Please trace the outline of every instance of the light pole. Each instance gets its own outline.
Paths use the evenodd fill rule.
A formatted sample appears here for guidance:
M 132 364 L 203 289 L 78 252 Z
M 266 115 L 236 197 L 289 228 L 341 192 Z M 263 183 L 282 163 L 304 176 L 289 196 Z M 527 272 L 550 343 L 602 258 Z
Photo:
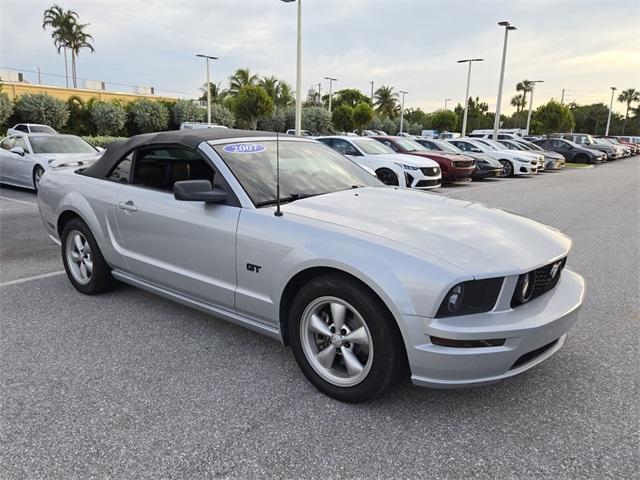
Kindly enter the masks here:
M 402 94 L 401 107 L 400 129 L 400 134 L 404 133 L 403 132 L 403 123 L 404 109 L 405 95 L 409 93 L 410 92 L 404 91 L 403 91 L 398 92 Z
M 445 98 L 444 105 L 444 109 L 447 110 L 447 105 L 449 101 L 451 101 L 450 97 L 449 99 L 448 97 L 446 100 Z
M 206 79 L 207 101 L 207 123 L 210 124 L 211 122 L 211 92 L 210 73 L 209 60 L 216 60 L 219 58 L 217 57 L 200 54 L 195 55 L 201 58 L 205 58 L 206 62 Z
M 502 93 L 506 58 L 508 35 L 509 31 L 518 29 L 507 21 L 503 21 L 498 23 L 498 25 L 505 27 L 505 32 L 503 50 L 501 68 L 499 83 L 498 95 L 496 105 L 495 119 L 494 122 L 493 139 L 497 140 L 499 126 L 500 124 L 500 112 Z
M 456 63 L 468 63 L 468 70 L 466 90 L 465 99 L 465 104 L 463 116 L 463 119 L 461 136 L 465 138 L 467 121 L 468 111 L 469 94 L 470 86 L 471 66 L 472 62 L 480 62 L 484 60 L 481 58 L 477 58 L 473 59 L 466 59 L 460 60 Z
M 332 84 L 334 81 L 338 81 L 338 79 L 329 77 L 324 77 L 325 80 L 329 80 L 329 98 L 328 109 L 329 113 L 331 113 L 332 107 Z
M 281 0 L 282 2 L 287 3 L 297 2 L 297 36 L 296 87 L 295 125 L 295 136 L 301 136 L 302 112 L 302 4 L 301 6 L 302 0 Z
M 617 89 L 616 87 L 610 87 L 611 91 L 611 97 L 608 116 L 605 133 L 605 137 L 609 135 L 609 131 L 610 123 L 612 112 L 613 98 L 614 100 L 614 94 Z
M 374 81 L 372 81 L 368 83 L 372 84 L 371 85 L 371 94 L 370 99 L 371 97 L 371 104 L 373 108 L 374 98 Z
M 39 66 L 36 66 L 32 68 L 37 71 L 38 86 L 42 84 L 41 79 L 41 71 Z
M 318 101 L 319 105 L 322 105 L 321 90 L 321 83 L 318 83 Z
M 532 111 L 533 98 L 535 85 L 537 83 L 542 83 L 545 81 L 539 80 L 534 80 L 536 81 L 531 81 L 531 90 L 530 97 L 528 114 L 527 118 L 526 129 L 527 134 L 529 134 L 530 123 L 531 119 Z

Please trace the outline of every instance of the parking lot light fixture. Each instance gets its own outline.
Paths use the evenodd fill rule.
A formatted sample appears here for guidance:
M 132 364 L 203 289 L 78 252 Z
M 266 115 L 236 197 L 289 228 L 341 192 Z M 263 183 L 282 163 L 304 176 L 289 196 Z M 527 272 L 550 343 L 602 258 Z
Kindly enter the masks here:
M 210 75 L 210 71 L 209 60 L 217 60 L 218 57 L 200 54 L 198 54 L 195 56 L 206 59 L 206 79 L 207 101 L 207 123 L 211 125 L 211 90 Z
M 610 86 L 611 92 L 611 97 L 608 116 L 605 133 L 605 137 L 609 135 L 609 131 L 610 123 L 612 112 L 612 108 L 614 97 L 615 92 L 617 88 L 613 86 L 611 88 Z
M 468 71 L 466 89 L 465 100 L 465 104 L 463 116 L 462 131 L 461 136 L 465 138 L 467 120 L 468 108 L 469 94 L 470 88 L 471 66 L 472 62 L 480 62 L 485 60 L 481 58 L 476 58 L 474 59 L 468 59 L 458 60 L 457 64 L 458 63 L 468 63 Z
M 371 84 L 371 94 L 370 96 L 371 102 L 372 107 L 374 103 L 374 81 L 370 81 L 369 83 Z
M 290 3 L 297 2 L 297 43 L 296 66 L 296 93 L 295 116 L 295 136 L 301 136 L 302 106 L 302 5 L 301 7 L 302 0 L 281 0 L 283 3 Z
M 497 141 L 498 131 L 500 124 L 500 113 L 502 94 L 506 59 L 508 36 L 509 31 L 518 29 L 507 21 L 502 21 L 497 24 L 505 28 L 505 32 L 503 48 L 499 85 L 494 123 L 493 139 Z
M 324 77 L 325 80 L 329 80 L 329 98 L 328 109 L 329 113 L 331 113 L 332 107 L 332 84 L 334 81 L 338 81 L 338 79 L 329 77 Z
M 398 133 L 402 134 L 403 132 L 403 121 L 404 111 L 405 95 L 409 93 L 410 92 L 404 91 L 403 91 L 398 92 L 402 94 L 401 106 L 400 119 L 400 132 Z
M 545 81 L 541 80 L 533 80 L 535 81 L 531 81 L 531 90 L 530 97 L 528 114 L 527 118 L 526 129 L 527 134 L 529 134 L 530 124 L 532 112 L 533 99 L 534 93 L 535 84 L 538 83 L 542 83 Z

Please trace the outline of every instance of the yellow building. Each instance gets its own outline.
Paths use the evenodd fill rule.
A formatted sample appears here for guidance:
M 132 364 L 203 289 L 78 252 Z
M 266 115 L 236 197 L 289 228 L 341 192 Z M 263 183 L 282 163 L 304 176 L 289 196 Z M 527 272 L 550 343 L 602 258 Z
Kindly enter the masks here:
M 1 81 L 0 85 L 2 85 L 2 92 L 6 93 L 12 100 L 24 94 L 29 93 L 33 94 L 44 93 L 65 101 L 74 96 L 78 97 L 85 101 L 94 98 L 103 101 L 118 100 L 124 102 L 130 102 L 138 99 L 145 98 L 153 100 L 165 100 L 174 101 L 178 98 L 150 95 L 128 93 L 114 92 L 102 90 L 96 90 L 76 88 L 70 88 L 32 84 L 21 82 L 13 82 Z

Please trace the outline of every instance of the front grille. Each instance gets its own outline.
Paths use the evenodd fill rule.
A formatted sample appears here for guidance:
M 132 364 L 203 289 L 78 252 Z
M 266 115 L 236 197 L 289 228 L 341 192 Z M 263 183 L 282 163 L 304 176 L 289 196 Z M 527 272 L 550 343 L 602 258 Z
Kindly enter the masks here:
M 469 167 L 473 166 L 474 162 L 472 160 L 468 161 L 464 161 L 460 160 L 462 161 L 455 161 L 453 162 L 453 166 L 456 168 L 462 168 Z
M 439 167 L 426 167 L 424 168 L 420 168 L 421 171 L 423 175 L 428 176 L 434 176 L 439 175 L 440 171 Z
M 533 284 L 533 289 L 529 301 L 549 291 L 555 287 L 559 281 L 563 269 L 566 263 L 566 256 L 565 258 L 547 265 L 531 272 Z M 519 299 L 517 290 L 520 283 L 519 281 L 511 300 L 511 307 L 515 307 L 521 304 Z M 554 266 L 558 261 L 560 264 L 554 277 L 551 276 L 551 272 Z
M 518 358 L 510 368 L 512 370 L 531 361 L 542 354 L 550 349 L 556 344 L 558 340 L 556 340 L 536 349 L 533 350 L 525 354 Z
M 421 180 L 416 183 L 416 187 L 419 188 L 423 188 L 427 187 L 436 186 L 440 184 L 440 180 L 436 179 L 434 180 Z

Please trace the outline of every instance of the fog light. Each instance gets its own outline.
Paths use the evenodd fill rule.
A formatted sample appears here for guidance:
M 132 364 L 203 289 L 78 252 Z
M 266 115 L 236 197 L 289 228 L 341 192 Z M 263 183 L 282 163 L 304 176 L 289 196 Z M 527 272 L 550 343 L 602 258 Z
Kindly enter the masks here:
M 464 290 L 464 284 L 458 284 L 451 289 L 448 294 L 447 299 L 447 308 L 450 313 L 453 313 L 459 310 L 463 300 Z
M 531 298 L 533 291 L 533 284 L 532 273 L 530 272 L 520 276 L 516 288 L 519 303 L 526 303 Z

